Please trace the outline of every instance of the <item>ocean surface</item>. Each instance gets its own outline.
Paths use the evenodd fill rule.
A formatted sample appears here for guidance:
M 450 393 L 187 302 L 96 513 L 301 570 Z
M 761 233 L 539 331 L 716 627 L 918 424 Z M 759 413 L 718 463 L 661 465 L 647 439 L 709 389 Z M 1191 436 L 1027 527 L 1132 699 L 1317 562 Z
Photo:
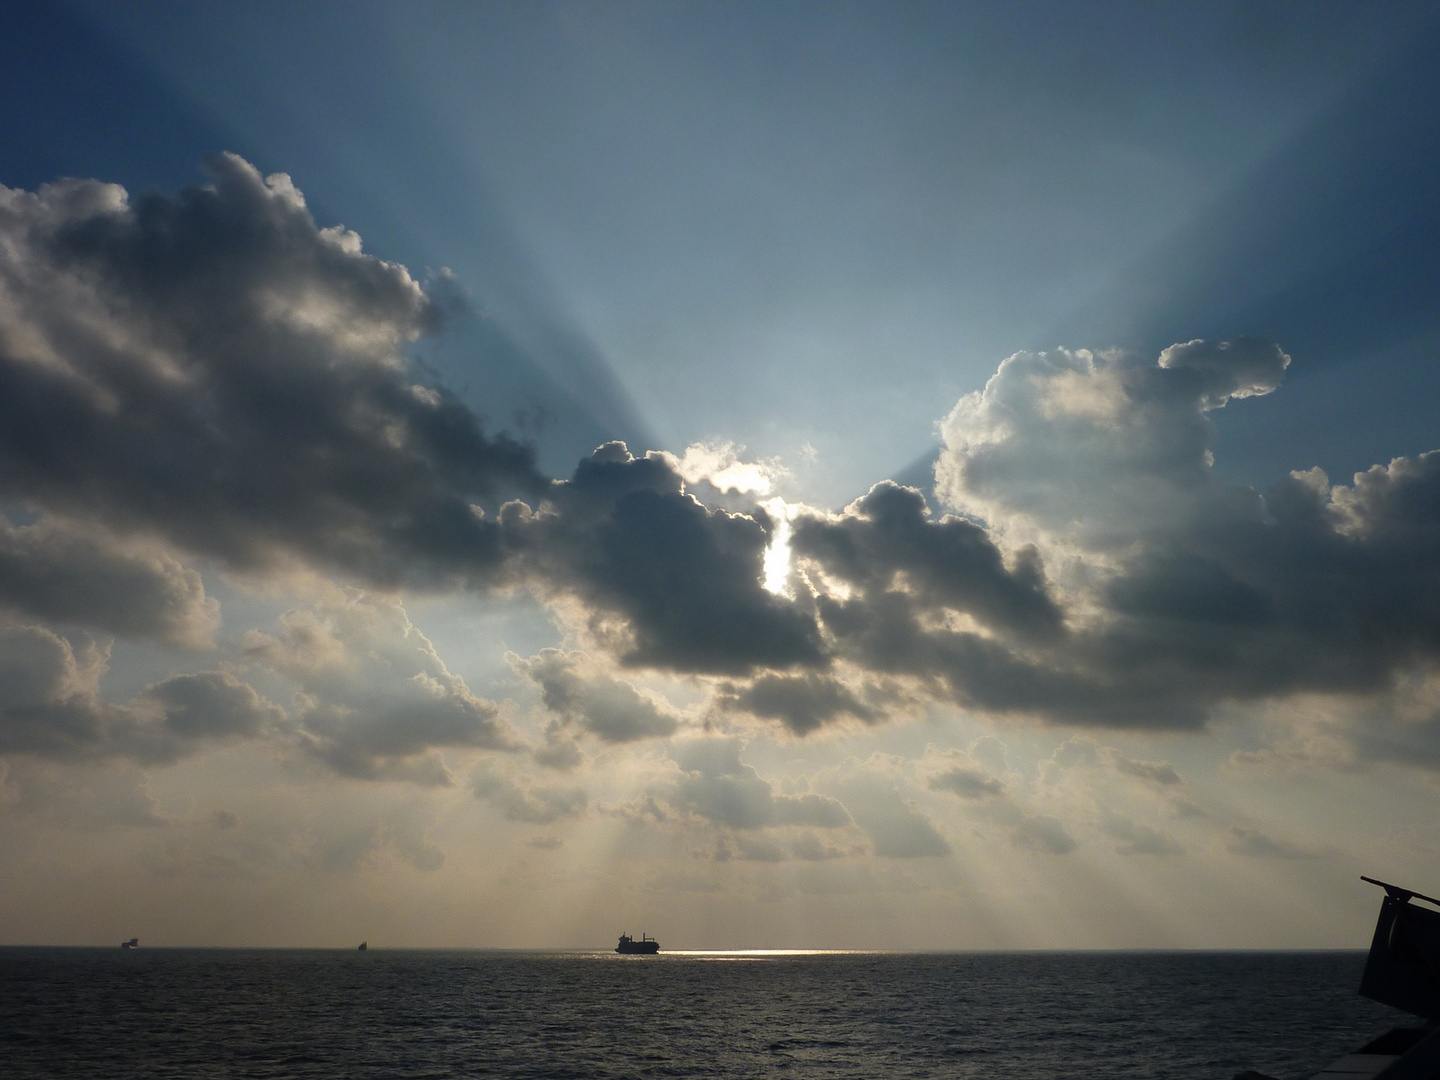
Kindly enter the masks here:
M 1247 1067 L 1287 1080 L 1305 1076 L 1389 1027 L 1415 1021 L 1356 996 L 1364 953 L 1332 953 L 698 954 L 622 957 L 611 953 L 11 948 L 0 948 L 0 1076 L 8 1078 L 320 1078 L 346 1080 L 494 1077 L 557 1078 L 787 1077 L 792 1078 L 1120 1078 L 1226 1080 Z

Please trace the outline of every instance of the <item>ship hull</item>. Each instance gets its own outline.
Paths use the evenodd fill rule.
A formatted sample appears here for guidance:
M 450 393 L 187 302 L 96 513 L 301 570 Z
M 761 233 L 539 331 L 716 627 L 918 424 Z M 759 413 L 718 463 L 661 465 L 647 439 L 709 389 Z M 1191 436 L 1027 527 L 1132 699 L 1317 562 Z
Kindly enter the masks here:
M 622 936 L 615 951 L 620 954 L 637 955 L 649 955 L 658 953 L 659 945 L 657 941 L 643 937 L 639 942 L 627 936 Z

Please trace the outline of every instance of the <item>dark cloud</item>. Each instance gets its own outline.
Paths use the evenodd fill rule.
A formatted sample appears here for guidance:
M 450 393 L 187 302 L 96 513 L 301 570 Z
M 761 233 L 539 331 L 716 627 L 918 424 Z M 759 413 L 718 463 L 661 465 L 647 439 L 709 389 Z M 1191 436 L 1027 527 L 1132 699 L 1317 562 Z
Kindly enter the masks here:
M 242 159 L 224 154 L 206 163 L 213 183 L 169 197 L 152 192 L 130 199 L 120 187 L 69 179 L 31 192 L 4 190 L 0 214 L 0 495 L 79 518 L 104 520 L 119 530 L 157 533 L 182 547 L 249 567 L 289 555 L 382 583 L 484 580 L 503 558 L 496 529 L 471 504 L 541 487 L 527 448 L 484 433 L 474 415 L 443 390 L 415 385 L 407 375 L 402 348 L 435 325 L 434 309 L 404 268 L 361 253 L 359 238 L 343 229 L 317 229 L 300 194 L 283 174 L 264 179 Z
M 883 710 L 865 702 L 845 683 L 835 677 L 811 672 L 792 676 L 768 674 L 758 677 L 746 685 L 728 684 L 716 696 L 715 705 L 728 710 L 741 710 L 762 718 L 778 720 L 794 734 L 804 735 L 826 724 L 847 716 L 868 724 L 878 722 L 886 717 Z
M 98 685 L 108 663 L 108 649 L 92 644 L 77 652 L 69 640 L 45 628 L 20 624 L 0 624 L 0 752 L 58 759 L 130 758 L 148 764 L 168 764 L 212 741 L 255 736 L 283 726 L 284 712 L 228 672 L 213 671 L 172 677 L 147 687 L 126 705 L 111 704 L 100 695 Z
M 609 443 L 580 464 L 571 480 L 554 483 L 537 512 L 522 504 L 510 504 L 501 516 L 507 542 L 515 553 L 520 572 L 546 593 L 577 595 L 590 607 L 589 630 L 627 664 L 691 672 L 742 674 L 756 669 L 819 665 L 824 660 L 813 616 L 762 588 L 763 558 L 774 527 L 763 509 L 746 514 L 708 508 L 684 491 L 684 482 L 666 455 L 632 456 L 622 443 Z
M 941 496 L 978 522 L 1009 559 L 1045 559 L 1045 603 L 1064 613 L 1066 632 L 1057 638 L 1023 637 L 1018 626 L 993 619 L 980 630 L 920 617 L 888 594 L 817 599 L 822 624 L 846 652 L 874 668 L 938 679 L 945 693 L 960 704 L 997 713 L 1026 713 L 1081 725 L 1199 727 L 1219 703 L 1308 692 L 1382 693 L 1400 671 L 1440 660 L 1440 455 L 1428 454 L 1372 468 L 1349 485 L 1333 485 L 1317 470 L 1294 474 L 1264 494 L 1222 483 L 1211 474 L 1212 410 L 1278 388 L 1290 358 L 1273 343 L 1243 339 L 1213 344 L 1196 341 L 1170 347 L 1153 363 L 1119 353 L 1065 352 L 1016 355 L 1005 361 L 983 391 L 963 399 L 944 423 L 945 448 L 935 470 Z
M 1024 637 L 1053 637 L 1061 630 L 1061 614 L 1047 592 L 1042 569 L 1033 549 L 1018 553 L 1013 567 L 1007 568 L 1001 553 L 984 529 L 972 522 L 949 516 L 933 521 L 921 492 L 886 481 L 878 484 L 839 515 L 826 517 L 802 516 L 793 524 L 792 549 L 797 555 L 815 560 L 824 572 L 860 590 L 867 597 L 904 595 L 921 612 L 949 610 L 966 614 L 987 626 Z
M 157 546 L 120 540 L 91 525 L 46 518 L 26 527 L 12 527 L 0 519 L 0 605 L 20 614 L 52 622 L 81 626 L 123 636 L 146 636 L 193 647 L 207 645 L 218 622 L 218 605 L 206 596 L 200 575 Z
M 283 722 L 284 712 L 266 700 L 251 687 L 227 672 L 209 671 L 193 674 L 174 676 L 146 688 L 136 699 L 140 706 L 153 705 L 162 717 L 165 731 L 183 740 L 212 739 L 234 736 L 255 737 Z
M 789 854 L 794 859 L 804 861 L 823 861 L 844 857 L 851 852 L 826 842 L 818 834 L 806 832 L 795 838 L 789 845 Z
M 513 667 L 541 687 L 545 707 L 563 720 L 587 730 L 605 742 L 620 743 L 672 735 L 679 726 L 678 716 L 672 709 L 637 690 L 632 684 L 604 673 L 584 654 L 547 649 L 527 659 L 512 659 Z M 570 758 L 553 755 L 545 764 L 562 765 Z M 552 738 L 552 746 L 564 745 L 559 740 Z

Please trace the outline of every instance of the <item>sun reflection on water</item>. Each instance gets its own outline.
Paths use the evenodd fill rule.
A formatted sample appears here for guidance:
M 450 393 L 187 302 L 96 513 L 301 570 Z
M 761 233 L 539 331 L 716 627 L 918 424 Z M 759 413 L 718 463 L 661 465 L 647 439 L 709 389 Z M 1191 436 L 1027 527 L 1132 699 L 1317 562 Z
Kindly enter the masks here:
M 872 951 L 864 950 L 794 949 L 733 949 L 729 950 L 670 950 L 661 955 L 696 960 L 725 961 L 747 961 L 800 957 L 821 956 L 869 955 Z

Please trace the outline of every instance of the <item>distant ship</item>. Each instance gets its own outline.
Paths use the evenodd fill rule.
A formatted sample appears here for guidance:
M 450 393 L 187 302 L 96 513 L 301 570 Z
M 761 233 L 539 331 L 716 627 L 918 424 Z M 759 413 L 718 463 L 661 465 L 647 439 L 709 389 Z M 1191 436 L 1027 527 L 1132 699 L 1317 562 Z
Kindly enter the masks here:
M 658 953 L 660 947 L 658 941 L 654 939 L 649 939 L 642 931 L 642 938 L 638 941 L 626 934 L 621 935 L 615 952 L 623 954 L 653 954 Z
M 121 949 L 134 949 L 139 947 L 138 937 L 133 937 L 130 939 L 119 944 Z
M 368 941 L 362 941 L 358 947 L 358 951 L 367 951 L 368 947 Z

